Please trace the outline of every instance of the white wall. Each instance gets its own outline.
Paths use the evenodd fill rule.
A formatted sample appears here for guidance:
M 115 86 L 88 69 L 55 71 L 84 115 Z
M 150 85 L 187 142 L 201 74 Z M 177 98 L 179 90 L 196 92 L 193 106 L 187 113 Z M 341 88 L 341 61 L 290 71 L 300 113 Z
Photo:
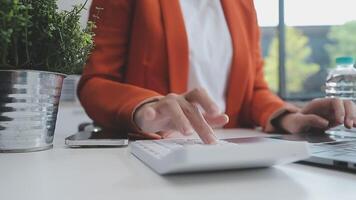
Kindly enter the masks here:
M 70 10 L 73 5 L 82 4 L 86 1 L 84 0 L 58 0 L 57 4 L 58 4 L 59 9 L 64 10 Z M 87 9 L 82 12 L 81 21 L 81 23 L 83 27 L 85 26 L 88 18 L 88 11 L 92 0 L 88 0 L 88 1 L 85 7 Z

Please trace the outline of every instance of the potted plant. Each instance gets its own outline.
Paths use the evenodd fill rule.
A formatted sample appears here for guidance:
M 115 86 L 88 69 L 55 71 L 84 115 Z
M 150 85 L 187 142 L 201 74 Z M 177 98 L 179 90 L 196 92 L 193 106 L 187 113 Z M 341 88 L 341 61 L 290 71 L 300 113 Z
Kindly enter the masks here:
M 95 25 L 89 21 L 87 28 L 81 29 L 79 21 L 81 12 L 86 4 L 74 6 L 71 11 L 59 11 L 55 0 L 0 0 L 0 152 L 21 152 L 41 150 L 51 148 L 53 140 L 59 101 L 63 79 L 65 75 L 80 72 L 93 45 L 93 36 L 92 29 Z

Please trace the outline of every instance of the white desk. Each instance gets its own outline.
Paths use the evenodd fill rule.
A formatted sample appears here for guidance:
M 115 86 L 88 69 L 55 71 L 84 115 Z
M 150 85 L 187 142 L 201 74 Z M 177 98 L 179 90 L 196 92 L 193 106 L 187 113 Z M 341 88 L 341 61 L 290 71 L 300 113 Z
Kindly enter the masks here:
M 323 199 L 356 199 L 356 174 L 335 171 L 297 164 L 293 164 L 265 169 L 178 175 L 164 176 L 158 175 L 130 154 L 127 148 L 93 149 L 67 149 L 63 143 L 65 135 L 72 134 L 67 132 L 57 132 L 54 149 L 40 152 L 17 154 L 0 154 L 0 200 L 7 200 L 114 200 L 137 199 L 143 200 L 152 199 L 177 199 L 182 200 L 195 199 L 224 199 L 238 199 L 289 200 L 294 199 L 299 200 L 308 199 L 312 200 Z M 248 134 L 260 134 L 257 132 L 239 133 L 239 135 Z M 58 124 L 64 126 L 61 117 Z M 59 126 L 57 130 L 66 130 L 64 128 Z

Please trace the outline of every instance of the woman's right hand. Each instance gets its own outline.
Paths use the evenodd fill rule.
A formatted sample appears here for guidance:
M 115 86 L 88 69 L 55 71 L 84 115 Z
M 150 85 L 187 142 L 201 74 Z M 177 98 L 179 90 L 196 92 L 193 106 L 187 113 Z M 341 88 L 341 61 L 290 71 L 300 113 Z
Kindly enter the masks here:
M 218 107 L 208 95 L 204 89 L 195 89 L 182 95 L 180 95 L 171 93 L 161 98 L 157 101 L 145 104 L 141 106 L 135 111 L 134 118 L 135 122 L 142 131 L 148 133 L 168 133 L 176 131 L 184 135 L 190 135 L 195 131 L 205 144 L 215 144 L 217 141 L 213 131 L 211 127 L 217 127 L 225 125 L 228 121 L 228 115 L 219 113 Z M 199 105 L 204 111 L 203 115 L 199 109 Z M 161 137 L 158 135 L 154 134 L 155 136 Z

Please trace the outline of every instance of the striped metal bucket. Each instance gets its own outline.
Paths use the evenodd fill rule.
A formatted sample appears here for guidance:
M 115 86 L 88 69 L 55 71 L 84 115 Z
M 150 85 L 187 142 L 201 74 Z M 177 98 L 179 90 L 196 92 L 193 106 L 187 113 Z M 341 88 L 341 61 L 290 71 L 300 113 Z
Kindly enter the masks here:
M 23 70 L 0 70 L 0 152 L 26 152 L 43 150 L 52 148 L 59 102 L 63 80 L 66 76 L 63 74 L 41 71 Z

